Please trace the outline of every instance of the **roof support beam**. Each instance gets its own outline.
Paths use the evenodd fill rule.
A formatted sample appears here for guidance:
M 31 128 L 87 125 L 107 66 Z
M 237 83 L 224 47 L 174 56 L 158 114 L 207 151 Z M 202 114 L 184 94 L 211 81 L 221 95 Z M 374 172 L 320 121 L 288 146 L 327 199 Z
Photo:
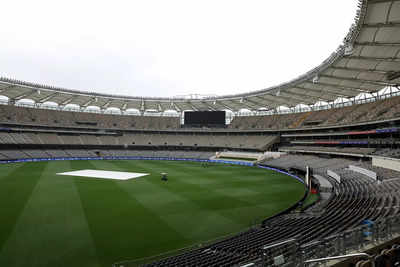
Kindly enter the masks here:
M 143 112 L 145 111 L 145 107 L 146 108 L 144 99 L 142 97 L 141 102 L 141 104 L 140 111 Z
M 48 101 L 55 96 L 59 94 L 60 93 L 57 92 L 53 93 L 49 95 L 38 100 L 37 103 L 44 103 Z
M 369 5 L 371 3 L 380 3 L 393 2 L 400 1 L 400 0 L 370 0 L 368 1 Z
M 4 92 L 15 87 L 18 87 L 15 85 L 9 85 L 0 89 L 0 92 Z
M 268 96 L 274 98 L 270 100 L 274 101 L 274 99 L 279 99 L 284 101 L 279 101 L 280 105 L 287 106 L 289 107 L 294 106 L 298 104 L 299 104 L 299 102 L 293 98 L 291 98 L 279 95 L 280 96 L 270 96 L 272 95 Z M 267 96 L 269 95 L 265 95 L 263 96 Z
M 201 102 L 211 110 L 214 111 L 216 111 L 216 108 L 212 106 L 212 105 L 205 101 Z
M 344 95 L 346 96 L 353 95 L 352 93 L 357 92 L 356 96 L 359 93 L 370 93 L 370 91 L 355 87 L 343 86 L 335 84 L 325 83 L 319 81 L 317 84 L 322 86 L 331 87 L 337 88 L 343 91 L 344 92 L 348 92 Z M 313 82 L 309 81 L 305 82 L 307 83 L 314 84 Z
M 320 90 L 311 88 L 304 88 L 300 86 L 296 86 L 298 87 L 294 87 L 296 88 L 307 91 L 310 91 L 315 92 L 321 94 L 325 94 L 330 95 L 337 98 L 338 97 L 345 97 L 347 96 L 340 93 L 324 90 Z
M 246 100 L 245 100 L 239 104 L 243 106 L 244 106 L 249 109 L 252 110 L 257 109 L 257 106 L 255 106 L 251 103 L 246 102 Z M 230 101 L 234 103 L 234 100 L 232 100 Z
M 33 95 L 37 93 L 37 90 L 32 90 L 30 91 L 25 93 L 17 96 L 13 98 L 16 101 L 20 100 Z
M 275 108 L 279 106 L 295 105 L 294 104 L 294 103 L 290 101 L 289 100 L 289 104 L 287 101 L 282 101 L 282 98 L 275 97 L 270 95 L 265 94 L 263 95 L 259 95 L 255 96 L 257 97 L 270 102 L 271 103 L 270 106 Z
M 238 105 L 238 103 L 231 99 L 232 100 L 224 100 L 223 102 L 219 102 L 219 104 L 221 104 L 225 106 L 225 107 L 229 107 L 230 110 L 234 111 L 238 111 L 242 108 L 250 108 L 246 105 L 241 105 L 243 104 Z
M 308 93 L 304 94 L 302 93 L 295 91 L 297 92 L 292 91 L 296 89 L 296 88 L 297 87 L 293 88 L 283 91 L 283 93 L 286 93 L 290 95 L 295 95 L 301 97 L 303 100 L 303 104 L 313 104 L 316 102 L 323 101 L 327 102 L 332 101 L 332 99 L 321 96 L 322 94 L 323 96 L 323 92 L 318 92 L 320 93 L 315 94 L 315 92 L 308 92 L 307 91 L 303 89 L 297 88 L 298 91 L 299 89 Z M 310 100 L 312 101 L 306 101 L 303 99 Z
M 101 106 L 101 109 L 107 109 L 110 105 L 112 102 L 113 101 L 109 99 L 106 103 Z
M 381 42 L 356 42 L 353 44 L 363 46 L 384 46 L 386 47 L 391 46 L 400 46 L 400 43 Z
M 349 81 L 365 83 L 367 83 L 378 86 L 394 86 L 397 84 L 382 81 L 370 80 L 361 79 L 345 77 L 335 76 L 323 74 L 321 74 L 320 77 L 330 78 L 333 79 Z
M 290 91 L 290 89 L 286 90 L 288 91 L 283 91 L 285 92 L 302 97 L 304 99 L 310 99 L 315 102 L 322 101 L 331 101 L 331 99 L 324 98 L 324 97 L 320 95 L 324 94 L 321 92 L 321 93 L 316 95 L 314 94 L 303 94 L 296 91 L 297 92 Z M 295 88 L 291 89 L 294 90 L 295 90 Z M 309 93 L 311 92 L 306 92 Z M 303 89 L 302 91 L 304 91 Z
M 191 106 L 196 108 L 197 111 L 203 111 L 204 109 L 201 102 L 197 101 L 193 101 L 195 102 L 191 102 Z
M 354 71 L 366 72 L 369 73 L 385 74 L 389 73 L 386 71 L 382 71 L 371 69 L 356 68 L 342 67 L 330 66 L 329 68 L 336 70 Z
M 91 104 L 97 100 L 94 98 L 91 99 L 82 105 L 80 106 L 83 108 L 87 107 Z
M 261 100 L 263 104 L 264 105 L 269 106 L 273 106 L 274 103 L 276 103 L 276 101 L 273 101 L 269 99 L 263 97 L 261 97 L 265 95 L 253 95 L 255 96 L 251 96 L 249 97 L 256 98 L 254 97 L 261 99 Z M 266 102 L 266 104 L 263 103 Z
M 263 104 L 257 101 L 252 100 L 254 99 L 246 98 L 246 101 L 251 103 L 257 106 L 258 107 L 255 109 L 259 110 L 257 109 L 264 107 L 264 108 L 268 105 L 263 105 Z
M 157 108 L 158 112 L 163 112 L 163 109 L 159 101 L 157 104 Z
M 294 99 L 298 101 L 299 102 L 294 105 L 302 104 L 306 104 L 306 102 L 305 98 L 301 96 L 300 98 L 297 94 L 294 94 L 283 91 L 281 91 L 280 96 L 281 97 L 289 99 Z
M 388 23 L 367 23 L 363 24 L 363 27 L 368 28 L 372 28 L 389 27 L 399 27 L 400 25 L 400 23 L 398 22 L 390 22 Z
M 74 100 L 78 98 L 79 97 L 81 96 L 77 95 L 72 95 L 71 97 L 67 99 L 62 102 L 61 101 L 61 105 L 65 106 L 66 105 L 70 103 Z
M 375 57 L 359 56 L 355 56 L 351 55 L 349 56 L 345 56 L 344 58 L 354 59 L 359 60 L 373 61 L 386 62 L 400 62 L 400 58 L 394 57 Z
M 179 113 L 183 111 L 173 102 L 171 102 L 171 106 L 170 104 L 171 108 L 172 108 L 178 112 L 179 112 Z
M 195 111 L 199 111 L 197 107 L 194 106 L 191 102 L 187 102 L 187 103 L 191 108 L 191 109 Z
M 178 108 L 182 113 L 185 110 L 190 109 L 190 105 L 189 106 L 187 102 L 174 102 L 174 106 L 178 107 Z M 187 107 L 188 105 L 189 107 Z
M 121 110 L 122 111 L 126 111 L 128 103 L 129 102 L 126 102 L 122 105 Z
M 217 104 L 222 106 L 226 109 L 233 111 L 239 111 L 237 110 L 236 109 L 225 104 L 225 102 L 219 101 L 218 100 Z

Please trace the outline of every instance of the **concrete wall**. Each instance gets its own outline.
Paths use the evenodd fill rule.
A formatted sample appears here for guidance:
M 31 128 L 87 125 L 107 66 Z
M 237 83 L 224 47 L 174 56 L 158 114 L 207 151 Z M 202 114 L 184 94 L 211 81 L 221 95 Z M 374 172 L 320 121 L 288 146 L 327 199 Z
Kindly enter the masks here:
M 349 165 L 349 169 L 356 172 L 360 173 L 369 177 L 375 180 L 377 180 L 377 174 L 374 172 L 370 170 L 365 169 L 357 166 L 351 165 Z
M 394 170 L 400 172 L 400 159 L 387 158 L 381 157 L 372 157 L 372 165 L 374 166 L 381 167 Z

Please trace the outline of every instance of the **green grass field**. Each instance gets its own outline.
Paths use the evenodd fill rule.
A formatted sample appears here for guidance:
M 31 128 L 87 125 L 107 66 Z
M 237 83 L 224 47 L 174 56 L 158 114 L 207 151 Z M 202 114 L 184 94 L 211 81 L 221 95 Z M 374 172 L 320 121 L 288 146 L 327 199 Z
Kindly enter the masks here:
M 0 266 L 40 267 L 47 266 L 105 266 L 110 267 L 113 262 L 151 256 L 213 239 L 245 229 L 255 220 L 271 216 L 297 202 L 304 195 L 304 187 L 300 182 L 282 174 L 253 167 L 222 165 L 202 167 L 201 163 L 170 161 L 55 161 L 51 162 L 24 163 L 0 165 Z M 147 172 L 152 175 L 125 181 L 87 178 L 55 175 L 56 173 L 84 169 L 93 169 L 115 171 Z M 160 172 L 168 172 L 169 181 L 163 183 L 160 179 Z

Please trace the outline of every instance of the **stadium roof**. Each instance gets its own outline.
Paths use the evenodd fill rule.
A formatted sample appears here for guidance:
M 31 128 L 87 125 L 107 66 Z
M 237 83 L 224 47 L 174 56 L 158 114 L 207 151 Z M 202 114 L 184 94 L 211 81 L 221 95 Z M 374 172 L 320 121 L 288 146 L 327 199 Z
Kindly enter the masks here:
M 283 106 L 293 107 L 299 104 L 312 105 L 320 101 L 331 102 L 339 98 L 351 98 L 363 93 L 374 93 L 388 86 L 398 87 L 400 83 L 400 0 L 359 0 L 359 9 L 353 26 L 344 40 L 343 44 L 320 65 L 307 73 L 291 81 L 272 87 L 241 94 L 202 98 L 161 98 L 153 97 L 110 95 L 60 88 L 4 78 L 0 78 L 0 94 L 8 97 L 12 103 L 22 99 L 31 99 L 37 103 L 54 102 L 61 106 L 69 104 L 75 104 L 83 108 L 90 106 L 97 106 L 103 109 L 114 107 L 124 111 L 128 109 L 136 109 L 143 112 L 147 110 L 155 110 L 160 112 L 170 110 L 182 111 L 187 110 L 227 110 L 238 111 L 242 109 L 257 110 L 268 110 Z

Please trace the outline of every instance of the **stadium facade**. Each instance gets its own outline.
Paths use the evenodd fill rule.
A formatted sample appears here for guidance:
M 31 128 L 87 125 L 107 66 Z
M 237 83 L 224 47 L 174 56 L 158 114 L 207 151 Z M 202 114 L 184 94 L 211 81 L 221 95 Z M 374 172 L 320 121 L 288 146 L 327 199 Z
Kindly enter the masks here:
M 294 80 L 270 88 L 234 95 L 198 98 L 155 98 L 100 94 L 36 84 L 5 78 L 0 78 L 0 94 L 8 98 L 0 107 L 0 161 L 7 162 L 29 159 L 139 157 L 208 159 L 216 153 L 226 150 L 247 153 L 281 152 L 285 155 L 277 159 L 264 157 L 256 163 L 305 177 L 309 165 L 313 170 L 314 180 L 313 185 L 320 193 L 320 201 L 299 215 L 287 212 L 265 220 L 255 228 L 216 243 L 149 264 L 149 266 L 226 266 L 252 264 L 263 265 L 280 257 L 299 265 L 312 258 L 344 254 L 381 241 L 386 244 L 399 235 L 400 197 L 400 95 L 400 0 L 361 0 L 355 21 L 342 45 L 320 65 Z M 204 111 L 229 110 L 237 114 L 226 128 L 218 129 L 204 128 L 200 129 L 182 128 L 180 115 L 186 110 Z M 23 99 L 33 99 L 33 106 L 20 105 Z M 123 115 L 107 114 L 110 108 L 117 108 Z M 91 106 L 98 106 L 98 112 L 82 112 Z M 375 226 L 359 226 L 367 220 L 375 222 Z M 52 112 L 48 110 L 47 102 L 57 103 Z M 251 115 L 239 116 L 242 109 L 250 110 Z M 176 111 L 174 116 L 162 116 L 172 110 Z M 79 110 L 67 111 L 73 103 Z M 366 227 L 370 227 L 370 235 L 366 238 Z M 129 115 L 130 110 L 138 111 L 136 115 Z M 129 261 L 122 264 L 129 267 Z

